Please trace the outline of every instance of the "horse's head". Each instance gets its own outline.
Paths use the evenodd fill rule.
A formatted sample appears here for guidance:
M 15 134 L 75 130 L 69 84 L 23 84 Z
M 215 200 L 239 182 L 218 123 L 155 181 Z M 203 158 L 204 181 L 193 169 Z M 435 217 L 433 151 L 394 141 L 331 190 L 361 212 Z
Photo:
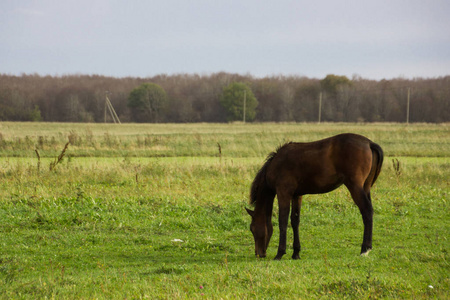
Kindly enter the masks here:
M 273 228 L 270 217 L 268 220 L 264 215 L 257 216 L 255 212 L 246 208 L 246 210 L 251 217 L 252 221 L 250 227 L 252 233 L 255 241 L 255 255 L 262 258 L 266 256 L 266 251 L 273 232 Z

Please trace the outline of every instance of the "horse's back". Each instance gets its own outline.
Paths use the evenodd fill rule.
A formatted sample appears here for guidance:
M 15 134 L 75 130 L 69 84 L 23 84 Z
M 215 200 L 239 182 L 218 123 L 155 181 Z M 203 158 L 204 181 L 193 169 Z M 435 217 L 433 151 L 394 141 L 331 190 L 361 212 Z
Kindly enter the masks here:
M 269 184 L 276 190 L 282 188 L 286 188 L 295 189 L 295 194 L 304 194 L 325 193 L 335 189 L 357 174 L 361 177 L 367 177 L 372 164 L 371 157 L 370 140 L 360 135 L 354 134 L 342 134 L 314 142 L 304 143 L 289 143 L 279 148 L 268 169 L 267 178 Z

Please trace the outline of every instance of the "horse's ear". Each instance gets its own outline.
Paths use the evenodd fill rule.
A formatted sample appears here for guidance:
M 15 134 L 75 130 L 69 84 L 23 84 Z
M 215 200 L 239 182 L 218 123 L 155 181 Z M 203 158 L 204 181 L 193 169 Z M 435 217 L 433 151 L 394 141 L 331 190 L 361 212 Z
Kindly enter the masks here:
M 253 218 L 255 213 L 253 213 L 255 212 L 247 208 L 245 208 L 248 214 Z

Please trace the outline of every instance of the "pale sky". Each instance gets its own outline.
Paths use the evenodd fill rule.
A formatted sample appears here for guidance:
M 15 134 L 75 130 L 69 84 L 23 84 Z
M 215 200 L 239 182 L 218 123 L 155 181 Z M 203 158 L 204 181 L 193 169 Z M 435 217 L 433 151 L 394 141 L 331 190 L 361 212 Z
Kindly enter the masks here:
M 401 77 L 411 79 L 417 77 L 431 78 L 450 74 L 450 0 L 352 0 L 348 1 L 318 0 L 299 1 L 277 0 L 152 0 L 146 1 L 120 0 L 0 0 L 0 73 L 14 75 L 37 73 L 43 75 L 93 74 L 118 77 L 149 77 L 160 74 L 169 75 L 183 73 L 205 75 L 221 71 L 259 77 L 278 75 L 293 75 L 322 78 L 329 74 L 345 75 L 351 78 L 355 74 L 364 78 L 380 80 Z

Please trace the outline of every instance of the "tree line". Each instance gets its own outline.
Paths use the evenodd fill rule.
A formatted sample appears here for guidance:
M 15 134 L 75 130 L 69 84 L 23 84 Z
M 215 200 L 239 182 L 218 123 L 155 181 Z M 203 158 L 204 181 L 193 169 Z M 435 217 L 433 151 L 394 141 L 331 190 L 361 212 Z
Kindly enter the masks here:
M 35 74 L 25 74 L 18 76 L 0 74 L 0 121 L 94 122 L 112 122 L 106 103 L 107 96 L 121 122 L 225 122 L 243 119 L 244 111 L 248 121 L 267 122 L 317 122 L 319 119 L 324 122 L 405 122 L 408 118 L 410 122 L 430 122 L 437 123 L 450 121 L 450 76 L 426 79 L 420 78 L 410 80 L 402 78 L 387 80 L 370 80 L 355 76 L 350 79 L 344 76 L 328 75 L 322 79 L 317 79 L 298 76 L 274 76 L 258 78 L 252 76 L 221 72 L 206 75 L 192 74 L 160 75 L 147 78 L 128 77 L 120 78 L 92 75 L 43 76 Z

